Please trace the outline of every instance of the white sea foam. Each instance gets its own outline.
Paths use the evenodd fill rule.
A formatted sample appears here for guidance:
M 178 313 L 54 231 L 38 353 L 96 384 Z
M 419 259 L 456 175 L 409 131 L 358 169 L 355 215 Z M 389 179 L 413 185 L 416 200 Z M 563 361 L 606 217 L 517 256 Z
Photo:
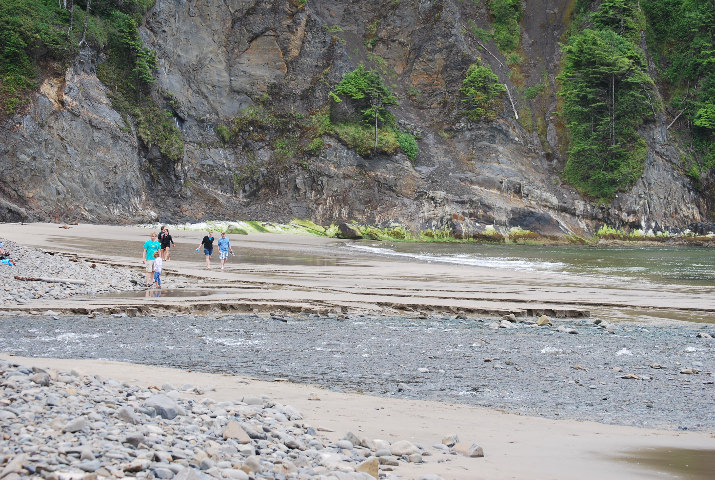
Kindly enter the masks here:
M 220 338 L 206 337 L 205 339 L 206 343 L 216 345 L 232 346 L 251 345 L 256 345 L 262 342 L 255 340 L 250 340 L 243 338 Z
M 378 255 L 409 258 L 429 263 L 434 262 L 455 264 L 471 266 L 515 270 L 538 271 L 550 271 L 557 272 L 563 270 L 565 264 L 558 262 L 536 261 L 526 260 L 522 258 L 514 257 L 484 257 L 467 254 L 440 255 L 421 253 L 400 252 L 387 248 L 361 244 L 349 243 L 347 247 L 362 251 L 368 253 Z
M 98 338 L 102 336 L 102 334 L 80 334 L 72 332 L 66 332 L 53 337 L 49 336 L 38 337 L 37 340 L 43 342 L 55 342 L 53 341 L 63 342 L 67 343 L 83 339 L 90 338 Z

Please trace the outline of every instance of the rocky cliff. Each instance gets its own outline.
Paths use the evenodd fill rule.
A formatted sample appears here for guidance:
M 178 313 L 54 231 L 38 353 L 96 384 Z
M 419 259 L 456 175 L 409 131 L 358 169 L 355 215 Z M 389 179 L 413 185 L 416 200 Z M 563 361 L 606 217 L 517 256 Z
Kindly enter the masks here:
M 375 224 L 399 222 L 416 229 L 450 227 L 456 232 L 477 232 L 492 224 L 500 228 L 519 227 L 544 234 L 589 233 L 602 224 L 649 229 L 682 229 L 694 222 L 712 222 L 707 197 L 697 191 L 679 167 L 678 151 L 665 127 L 665 118 L 644 126 L 641 133 L 649 145 L 644 174 L 629 191 L 619 193 L 609 205 L 596 205 L 559 180 L 565 159 L 566 133 L 558 115 L 555 77 L 560 69 L 560 45 L 574 0 L 527 1 L 521 25 L 521 65 L 511 67 L 493 43 L 480 40 L 466 26 L 490 29 L 490 16 L 483 2 L 439 1 L 215 0 L 158 0 L 146 16 L 140 32 L 146 45 L 155 51 L 160 64 L 155 91 L 158 99 L 172 99 L 169 106 L 184 138 L 184 156 L 177 162 L 163 158 L 156 148 L 145 148 L 133 128 L 111 107 L 106 88 L 95 76 L 102 54 L 86 47 L 62 78 L 46 78 L 28 109 L 0 125 L 0 160 L 4 169 L 0 182 L 0 220 L 51 220 L 96 222 L 179 221 L 222 218 L 285 221 L 295 216 L 323 223 L 355 220 Z M 361 62 L 378 66 L 401 101 L 393 110 L 401 128 L 418 137 L 419 153 L 413 164 L 404 154 L 362 156 L 327 134 L 318 152 L 286 149 L 281 138 L 299 142 L 290 119 L 305 119 L 330 105 L 329 91 Z M 490 66 L 509 91 L 495 121 L 474 123 L 464 119 L 459 92 L 466 69 L 478 59 Z M 223 125 L 229 125 L 249 107 L 258 106 L 283 120 L 269 124 L 247 124 L 238 141 L 226 142 L 216 131 Z M 522 87 L 544 82 L 542 94 L 528 99 Z

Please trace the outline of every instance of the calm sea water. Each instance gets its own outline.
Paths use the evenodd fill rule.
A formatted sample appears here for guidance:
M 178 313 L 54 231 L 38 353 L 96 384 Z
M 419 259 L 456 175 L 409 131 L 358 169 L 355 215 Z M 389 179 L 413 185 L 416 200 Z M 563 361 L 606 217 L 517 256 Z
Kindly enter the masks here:
M 657 283 L 703 286 L 715 286 L 715 249 L 702 248 L 661 246 L 653 247 L 624 246 L 612 247 L 513 245 L 464 244 L 432 243 L 428 244 L 364 242 L 351 244 L 351 248 L 375 254 L 416 259 L 421 261 L 450 263 L 512 270 L 562 272 L 599 276 L 629 277 Z

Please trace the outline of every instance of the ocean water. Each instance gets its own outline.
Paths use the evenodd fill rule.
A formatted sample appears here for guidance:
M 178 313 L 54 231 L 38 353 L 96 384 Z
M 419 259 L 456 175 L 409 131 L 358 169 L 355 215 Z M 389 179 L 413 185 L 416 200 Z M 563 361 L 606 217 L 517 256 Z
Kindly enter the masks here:
M 644 281 L 669 285 L 715 286 L 715 249 L 705 248 L 670 246 L 561 246 L 419 243 L 357 242 L 348 244 L 348 248 L 366 253 L 429 262 L 435 262 L 520 271 L 538 271 L 561 272 L 581 275 L 634 278 Z

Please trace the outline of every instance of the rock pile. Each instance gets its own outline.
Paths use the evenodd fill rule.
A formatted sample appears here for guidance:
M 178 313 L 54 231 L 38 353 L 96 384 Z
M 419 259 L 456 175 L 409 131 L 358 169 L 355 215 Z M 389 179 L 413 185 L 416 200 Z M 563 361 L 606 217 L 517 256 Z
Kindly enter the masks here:
M 15 262 L 15 266 L 0 264 L 0 301 L 4 304 L 23 304 L 38 298 L 65 298 L 76 295 L 93 295 L 133 290 L 143 290 L 144 274 L 138 263 L 136 268 L 123 268 L 82 259 L 72 255 L 47 252 L 37 249 L 26 247 L 10 241 L 1 240 L 5 248 L 11 252 L 10 258 Z M 25 278 L 27 280 L 20 280 L 15 277 Z
M 245 397 L 236 402 L 216 402 L 204 397 L 201 388 L 188 385 L 178 388 L 171 385 L 143 388 L 73 371 L 45 371 L 0 360 L 0 479 L 12 480 L 30 476 L 55 479 L 150 478 L 186 480 L 207 478 L 252 479 L 344 479 L 371 480 L 391 471 L 402 462 L 422 463 L 430 451 L 404 440 L 392 443 L 382 440 L 362 439 L 351 433 L 333 444 L 322 437 L 317 430 L 303 423 L 301 414 L 293 407 L 277 404 L 266 397 Z M 455 435 L 432 447 L 435 455 L 463 454 L 469 456 L 483 456 L 482 448 L 459 443 Z M 434 474 L 422 478 L 439 479 Z

